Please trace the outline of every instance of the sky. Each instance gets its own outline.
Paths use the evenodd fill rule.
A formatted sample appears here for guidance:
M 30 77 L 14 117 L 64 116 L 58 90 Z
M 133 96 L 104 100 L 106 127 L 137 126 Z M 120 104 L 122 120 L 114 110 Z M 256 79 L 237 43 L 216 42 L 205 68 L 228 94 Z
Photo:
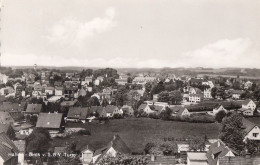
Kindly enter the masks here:
M 229 67 L 260 68 L 260 0 L 195 0 L 90 0 L 2 0 L 3 6 L 1 12 L 1 64 L 7 66 L 31 66 L 35 64 L 43 66 L 73 66 L 96 67 L 133 68 L 192 67 L 209 67 L 214 68 Z

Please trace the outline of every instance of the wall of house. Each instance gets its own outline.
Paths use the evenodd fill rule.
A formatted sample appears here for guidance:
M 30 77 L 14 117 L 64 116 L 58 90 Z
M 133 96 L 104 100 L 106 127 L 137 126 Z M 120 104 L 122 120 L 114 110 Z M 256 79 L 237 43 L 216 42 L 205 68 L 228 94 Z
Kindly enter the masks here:
M 187 165 L 208 165 L 207 161 L 205 160 L 206 161 L 193 160 L 189 160 L 187 157 Z
M 256 104 L 252 101 L 251 101 L 246 105 L 242 105 L 242 108 L 247 108 L 253 110 L 255 110 L 256 106 Z
M 257 126 L 256 126 L 245 136 L 245 140 L 247 138 L 253 140 L 260 140 L 260 128 Z M 254 135 L 255 132 L 257 135 L 256 137 L 252 136 Z
M 186 109 L 185 109 L 182 114 L 181 116 L 190 116 L 190 112 Z
M 244 116 L 253 116 L 253 110 L 246 110 L 242 112 Z
M 88 163 L 89 165 L 92 160 L 93 156 L 93 152 L 87 149 L 88 150 L 83 151 L 81 155 L 81 157 L 82 163 L 87 165 Z

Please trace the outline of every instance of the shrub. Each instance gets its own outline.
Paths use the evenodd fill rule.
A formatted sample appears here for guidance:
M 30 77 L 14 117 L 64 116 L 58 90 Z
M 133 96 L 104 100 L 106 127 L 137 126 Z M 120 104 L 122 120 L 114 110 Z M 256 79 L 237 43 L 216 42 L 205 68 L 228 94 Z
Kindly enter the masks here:
M 80 135 L 91 135 L 91 132 L 88 130 L 81 130 L 77 133 Z

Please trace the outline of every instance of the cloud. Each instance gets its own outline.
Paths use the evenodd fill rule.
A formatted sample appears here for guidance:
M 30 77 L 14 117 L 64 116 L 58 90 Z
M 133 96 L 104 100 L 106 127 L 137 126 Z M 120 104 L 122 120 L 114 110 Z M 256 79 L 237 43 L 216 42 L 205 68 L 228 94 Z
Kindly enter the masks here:
M 114 19 L 116 14 L 115 10 L 116 9 L 111 7 L 106 9 L 104 18 L 98 17 L 94 18 L 91 20 L 86 22 L 82 22 L 78 20 L 75 18 L 68 18 L 60 20 L 60 21 L 51 28 L 49 32 L 50 34 L 44 37 L 48 39 L 49 39 L 49 41 L 58 43 L 63 44 L 70 44 L 72 43 L 79 44 L 80 42 L 88 37 L 96 35 L 103 33 L 112 28 L 116 26 L 117 26 L 117 22 Z
M 251 40 L 247 38 L 239 38 L 235 39 L 225 39 L 217 41 L 214 43 L 209 44 L 199 49 L 187 52 L 183 54 L 184 60 L 186 59 L 187 64 L 191 66 L 210 67 L 256 67 L 258 66 L 257 61 L 259 61 L 260 59 L 259 55 L 260 51 L 255 48 L 254 47 Z
M 76 57 L 74 56 L 66 57 L 51 55 L 22 54 L 2 54 L 2 65 L 11 65 L 15 66 L 24 65 L 24 66 L 28 65 L 32 66 L 34 64 L 45 66 L 71 66 L 94 67 L 104 67 L 127 68 L 148 68 L 179 67 L 209 67 L 213 68 L 226 67 L 238 67 L 259 68 L 260 54 L 260 50 L 255 48 L 253 43 L 250 39 L 246 38 L 239 38 L 235 39 L 225 39 L 214 42 L 206 45 L 201 48 L 186 52 L 178 56 L 170 57 L 161 56 L 148 58 L 144 57 L 136 57 L 134 58 L 130 56 L 110 58 L 108 57 L 102 57 L 90 58 L 87 56 Z

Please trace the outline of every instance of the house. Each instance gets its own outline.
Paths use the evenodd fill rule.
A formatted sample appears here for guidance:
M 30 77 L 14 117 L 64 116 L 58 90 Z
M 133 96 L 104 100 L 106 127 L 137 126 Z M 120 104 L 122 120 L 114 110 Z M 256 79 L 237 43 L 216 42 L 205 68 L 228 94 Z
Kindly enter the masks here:
M 252 116 L 254 115 L 255 107 L 256 109 L 256 104 L 250 99 L 243 101 L 242 104 L 242 108 L 238 109 L 238 112 L 244 115 L 245 116 Z
M 227 114 L 227 110 L 220 104 L 216 105 L 213 109 L 213 113 L 214 115 L 221 111 L 225 111 Z
M 14 120 L 11 115 L 7 112 L 0 112 L 0 124 L 14 124 Z
M 102 118 L 107 117 L 107 114 L 105 108 L 101 106 L 91 106 L 89 110 L 89 115 L 92 116 L 97 116 Z
M 85 77 L 85 84 L 86 82 L 89 86 L 91 82 L 92 83 L 93 82 L 92 77 Z
M 137 84 L 144 85 L 149 82 L 153 82 L 156 81 L 156 77 L 135 77 L 132 82 L 133 84 Z
M 203 95 L 201 94 L 189 94 L 189 102 L 194 103 L 198 103 L 202 101 Z
M 25 157 L 25 141 L 23 140 L 19 140 L 17 141 L 13 141 L 13 143 L 14 143 L 18 150 L 18 165 L 25 165 L 24 159 Z
M 105 108 L 105 109 L 107 116 L 108 117 L 112 117 L 116 114 L 121 115 L 123 115 L 123 111 L 116 106 L 112 105 L 107 105 Z
M 171 156 L 157 155 L 151 154 L 151 156 L 147 156 L 147 165 L 175 165 L 177 161 L 175 156 Z
M 15 131 L 12 126 L 11 124 L 1 124 L 0 122 L 0 133 L 4 132 L 9 138 L 13 140 L 15 137 Z
M 33 91 L 32 94 L 34 97 L 41 96 L 44 92 L 44 88 L 40 85 L 36 85 L 38 86 L 35 86 Z
M 94 149 L 88 145 L 86 146 L 82 148 L 81 148 L 80 152 L 81 150 L 80 154 L 81 152 L 80 160 L 83 165 L 89 165 L 92 161 L 92 160 L 94 153 Z
M 62 96 L 64 93 L 64 88 L 60 86 L 56 86 L 55 89 L 55 95 L 58 96 Z
M 252 157 L 249 155 L 245 155 L 247 156 L 227 157 L 221 157 L 219 160 L 219 165 L 259 165 L 260 161 L 260 160 L 259 156 L 252 156 Z
M 241 94 L 242 94 L 245 92 L 241 90 L 231 90 L 230 93 L 233 99 L 240 99 L 241 98 Z
M 153 113 L 159 114 L 163 111 L 165 111 L 165 106 L 155 105 L 149 105 L 150 109 L 153 111 L 155 112 Z
M 123 78 L 121 79 L 115 79 L 115 82 L 119 85 L 124 85 L 128 83 L 127 79 L 128 80 L 127 78 Z
M 156 113 L 156 112 L 152 110 L 148 104 L 141 104 L 138 109 L 138 112 L 142 111 L 146 113 L 147 114 Z
M 206 88 L 203 92 L 203 95 L 205 99 L 212 99 L 211 90 L 209 87 L 207 90 Z
M 244 128 L 244 132 L 246 133 L 244 138 L 244 142 L 246 139 L 253 140 L 260 140 L 260 130 L 259 126 L 258 126 L 255 124 L 244 118 L 242 120 Z
M 201 102 L 203 97 L 204 97 L 202 91 L 200 89 L 191 87 L 189 91 L 189 102 L 196 103 Z
M 17 165 L 18 163 L 18 156 L 17 156 L 19 152 L 18 148 L 15 145 L 11 139 L 3 132 L 1 133 L 0 134 L 0 165 Z
M 29 123 L 22 123 L 22 124 L 15 126 L 14 129 L 16 132 L 16 137 L 19 137 L 19 139 L 23 139 L 31 134 L 33 130 L 34 125 L 33 125 Z
M 104 79 L 104 77 L 100 76 L 98 77 L 97 77 L 95 81 L 94 80 L 94 84 L 97 86 L 100 85 L 101 81 L 102 83 Z
M 173 106 L 175 107 L 170 107 L 171 111 L 172 111 L 171 115 L 173 116 L 180 117 L 189 117 L 190 115 L 190 113 L 187 108 L 186 108 L 182 106 Z
M 207 159 L 206 152 L 187 152 L 187 165 L 208 165 Z
M 237 156 L 237 153 L 231 149 L 223 142 L 219 139 L 218 140 L 218 141 L 210 145 L 209 150 L 207 152 L 206 157 L 207 155 L 207 160 L 209 165 L 220 165 L 219 162 L 220 159 L 225 157 L 229 157 L 228 158 Z
M 85 123 L 86 121 L 87 116 L 89 112 L 89 108 L 79 107 L 70 107 L 68 113 L 66 120 L 68 122 L 80 122 Z
M 244 89 L 248 89 L 252 87 L 253 83 L 250 81 L 248 81 L 244 83 Z
M 73 99 L 73 100 L 66 101 L 66 100 L 60 103 L 61 106 L 64 107 L 72 107 L 77 105 L 78 104 L 78 100 L 77 99 Z
M 56 135 L 55 134 L 59 133 L 59 132 L 64 130 L 64 125 L 63 114 L 61 113 L 40 113 L 38 119 L 36 126 L 36 128 L 43 128 L 47 129 L 52 137 Z
M 133 106 L 123 105 L 125 106 L 121 107 L 121 111 L 122 110 L 124 115 L 127 116 L 134 116 L 134 111 L 132 107 Z
M 36 115 L 37 117 L 42 110 L 42 104 L 28 104 L 25 112 L 25 115 L 30 115 L 31 116 L 32 115 Z
M 110 155 L 111 157 L 115 157 L 118 153 L 125 154 L 131 154 L 131 150 L 129 148 L 125 143 L 119 136 L 120 135 L 114 135 L 113 140 L 109 142 L 106 146 L 96 150 L 93 155 L 92 162 L 95 164 L 97 164 L 101 158 L 103 158 L 105 156 Z
M 53 87 L 49 87 L 51 86 L 45 88 L 45 93 L 50 96 L 50 95 L 54 95 L 54 92 L 55 88 Z
M 256 109 L 256 104 L 250 99 L 248 99 L 242 102 L 242 108 L 254 110 Z
M 153 97 L 153 101 L 157 102 L 158 100 L 158 95 L 160 94 L 154 94 Z

